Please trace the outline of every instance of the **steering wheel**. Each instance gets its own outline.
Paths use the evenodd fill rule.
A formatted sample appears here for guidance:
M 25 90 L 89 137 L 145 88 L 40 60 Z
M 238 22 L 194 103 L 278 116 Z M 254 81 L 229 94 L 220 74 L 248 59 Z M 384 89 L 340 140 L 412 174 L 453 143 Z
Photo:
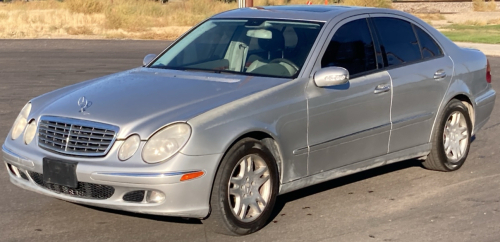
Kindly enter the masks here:
M 276 58 L 269 62 L 269 64 L 274 63 L 284 63 L 290 66 L 295 69 L 296 73 L 299 69 L 299 67 L 291 61 L 287 59 L 281 58 Z

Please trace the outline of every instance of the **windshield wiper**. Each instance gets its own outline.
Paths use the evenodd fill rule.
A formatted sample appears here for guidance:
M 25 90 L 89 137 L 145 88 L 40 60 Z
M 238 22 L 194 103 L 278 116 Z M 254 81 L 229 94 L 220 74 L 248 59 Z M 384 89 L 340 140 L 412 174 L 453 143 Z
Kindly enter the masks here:
M 175 68 L 164 67 L 163 69 L 171 69 L 176 70 L 187 71 L 202 72 L 215 73 L 222 74 L 220 73 L 237 74 L 241 74 L 241 73 L 233 71 L 227 70 L 206 69 L 200 68 L 191 68 L 187 67 Z
M 173 70 L 187 71 L 200 72 L 204 72 L 221 74 L 224 73 L 224 74 L 243 75 L 244 73 L 237 72 L 228 70 L 223 70 L 207 69 L 199 68 L 181 67 L 177 67 L 159 66 L 151 66 L 150 68 L 166 69 Z
M 227 70 L 216 70 L 218 74 L 219 73 L 229 74 L 236 75 L 244 75 L 245 73 L 233 71 Z
M 220 74 L 222 73 L 226 74 L 241 75 L 242 73 L 234 71 L 226 70 L 209 69 L 195 68 L 180 68 L 180 70 L 185 71 L 196 71 L 203 72 L 216 73 Z
M 215 73 L 220 73 L 220 71 L 218 70 L 209 69 L 195 68 L 179 68 L 179 70 L 186 71 L 204 72 Z

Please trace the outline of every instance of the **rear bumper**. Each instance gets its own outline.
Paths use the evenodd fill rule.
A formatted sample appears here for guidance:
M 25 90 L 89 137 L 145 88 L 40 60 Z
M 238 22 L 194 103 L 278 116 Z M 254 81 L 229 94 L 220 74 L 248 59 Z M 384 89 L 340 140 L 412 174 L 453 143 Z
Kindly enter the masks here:
M 479 96 L 475 99 L 475 124 L 473 134 L 474 134 L 482 128 L 486 123 L 489 119 L 494 107 L 496 96 L 496 92 L 492 89 L 490 87 L 490 89 Z
M 127 171 L 119 169 L 110 172 L 109 167 L 102 167 L 98 165 L 82 163 L 77 165 L 77 173 L 78 181 L 87 184 L 109 186 L 115 190 L 108 199 L 95 199 L 73 195 L 63 192 L 50 189 L 40 184 L 40 179 L 33 176 L 33 172 L 43 174 L 42 165 L 42 159 L 35 160 L 24 157 L 2 145 L 3 159 L 12 183 L 24 189 L 71 202 L 93 206 L 139 213 L 180 217 L 203 218 L 209 214 L 209 200 L 214 174 L 220 155 L 192 156 L 177 154 L 170 162 L 181 162 L 185 164 L 192 164 L 192 170 L 203 171 L 204 175 L 198 178 L 181 182 L 180 179 L 188 170 L 176 171 L 166 171 L 161 169 L 152 173 L 150 169 L 146 172 L 142 172 L 140 168 Z M 142 190 L 149 191 L 159 191 L 165 194 L 165 200 L 159 203 L 148 203 L 145 198 L 140 202 L 123 201 L 124 195 L 129 192 Z

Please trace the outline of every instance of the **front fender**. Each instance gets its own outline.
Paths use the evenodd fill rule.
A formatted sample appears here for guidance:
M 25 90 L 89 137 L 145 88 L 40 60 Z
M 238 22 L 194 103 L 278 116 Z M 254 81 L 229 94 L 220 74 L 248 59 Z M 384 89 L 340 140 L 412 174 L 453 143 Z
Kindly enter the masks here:
M 273 138 L 280 153 L 279 157 L 283 162 L 283 182 L 299 178 L 307 175 L 307 155 L 294 155 L 293 150 L 307 147 L 307 101 L 304 94 L 304 87 L 309 79 L 295 79 L 283 84 L 220 106 L 187 121 L 193 128 L 192 136 L 181 152 L 188 155 L 201 155 L 225 153 L 236 140 L 248 133 L 255 132 L 262 132 Z

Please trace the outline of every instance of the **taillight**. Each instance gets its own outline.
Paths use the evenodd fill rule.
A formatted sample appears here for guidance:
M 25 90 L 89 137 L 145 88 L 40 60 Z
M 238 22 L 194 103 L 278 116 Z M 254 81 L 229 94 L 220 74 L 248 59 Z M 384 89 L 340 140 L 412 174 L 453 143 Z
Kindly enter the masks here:
M 491 70 L 489 60 L 487 60 L 486 76 L 486 79 L 487 83 L 491 83 L 492 78 L 491 75 Z

